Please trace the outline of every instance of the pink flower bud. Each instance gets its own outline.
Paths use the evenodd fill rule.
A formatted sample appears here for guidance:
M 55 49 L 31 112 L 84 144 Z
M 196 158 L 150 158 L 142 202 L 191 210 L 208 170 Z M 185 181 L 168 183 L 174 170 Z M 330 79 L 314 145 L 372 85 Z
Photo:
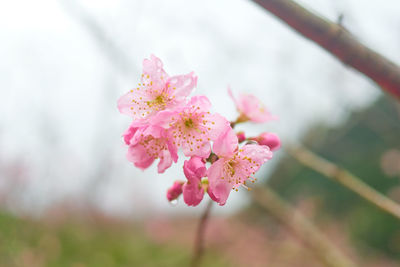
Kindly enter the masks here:
M 182 193 L 183 182 L 181 181 L 175 181 L 173 185 L 168 189 L 167 194 L 167 199 L 170 201 L 177 199 Z
M 239 144 L 240 143 L 246 140 L 246 138 L 245 133 L 241 131 L 242 132 L 239 132 L 236 134 L 238 139 Z
M 281 144 L 280 138 L 276 135 L 277 134 L 264 132 L 265 133 L 263 133 L 256 137 L 255 137 L 249 139 L 252 140 L 257 141 L 259 145 L 265 145 L 269 147 L 271 151 L 274 151 L 280 148 Z
M 205 176 L 207 171 L 204 160 L 199 157 L 193 157 L 184 162 L 184 168 L 183 166 L 184 173 L 188 181 L 183 185 L 183 198 L 185 203 L 189 206 L 196 206 L 203 200 L 204 190 L 201 183 L 201 179 Z
M 123 137 L 126 145 L 130 145 L 131 140 L 132 138 L 135 134 L 138 128 L 130 126 L 123 134 Z

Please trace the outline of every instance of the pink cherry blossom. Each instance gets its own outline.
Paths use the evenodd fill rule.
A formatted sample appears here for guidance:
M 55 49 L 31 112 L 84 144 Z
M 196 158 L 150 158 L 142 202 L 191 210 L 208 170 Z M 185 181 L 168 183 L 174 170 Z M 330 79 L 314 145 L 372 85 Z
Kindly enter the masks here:
M 259 145 L 265 145 L 269 147 L 271 151 L 274 151 L 279 149 L 281 145 L 281 143 L 280 138 L 276 135 L 277 134 L 264 132 L 265 133 L 263 133 L 256 137 L 248 138 L 251 140 L 257 141 Z
M 234 102 L 237 109 L 240 114 L 238 122 L 251 121 L 260 123 L 276 119 L 276 117 L 270 114 L 263 104 L 258 98 L 253 95 L 249 94 L 240 94 L 240 96 L 237 100 L 234 96 L 230 88 L 228 88 L 228 93 Z
M 188 160 L 184 162 L 184 168 L 183 166 L 184 173 L 188 181 L 183 185 L 183 196 L 185 203 L 189 206 L 195 206 L 199 204 L 203 198 L 204 193 L 204 189 L 202 185 L 201 180 L 206 174 L 207 168 L 206 170 L 205 162 L 202 158 L 198 157 L 193 157 Z
M 176 199 L 181 195 L 183 191 L 182 188 L 184 183 L 181 181 L 175 181 L 173 185 L 168 189 L 167 193 L 167 197 L 168 201 L 171 201 Z
M 173 110 L 167 110 L 159 112 L 156 116 L 151 119 L 150 123 L 169 129 L 174 139 L 174 143 L 179 147 L 181 147 L 185 156 L 198 156 L 206 159 L 209 156 L 211 149 L 210 141 L 216 140 L 221 133 L 228 127 L 230 128 L 229 123 L 225 118 L 218 114 L 211 114 L 209 111 L 211 104 L 206 96 L 194 96 L 187 105 Z
M 224 205 L 230 193 L 231 189 L 236 189 L 240 186 L 248 187 L 245 184 L 247 180 L 254 181 L 255 178 L 253 176 L 263 163 L 272 158 L 272 153 L 267 146 L 263 146 L 255 144 L 249 144 L 242 146 L 239 150 L 237 137 L 233 129 L 227 129 L 214 143 L 213 148 L 213 152 L 217 155 L 219 159 L 211 165 L 207 172 L 210 190 L 218 203 Z
M 118 110 L 122 113 L 133 117 L 136 125 L 144 125 L 147 119 L 153 116 L 159 111 L 185 104 L 186 98 L 197 84 L 197 78 L 193 72 L 185 75 L 181 75 L 170 77 L 168 75 L 164 70 L 162 61 L 153 55 L 151 55 L 151 58 L 143 60 L 143 73 L 140 82 L 137 87 L 131 90 L 120 98 L 118 101 Z
M 129 146 L 127 157 L 129 161 L 133 162 L 135 166 L 144 169 L 148 168 L 156 159 L 160 159 L 158 166 L 158 172 L 161 173 L 171 166 L 173 161 L 177 162 L 178 157 L 177 152 L 177 147 L 173 144 L 171 135 L 163 128 L 156 126 L 146 126 L 138 128 L 132 126 L 125 132 L 124 137 L 125 141 Z
M 184 162 L 183 170 L 187 181 L 177 181 L 167 190 L 167 198 L 170 202 L 182 195 L 185 203 L 190 206 L 197 206 L 202 200 L 206 192 L 213 200 L 221 205 L 225 204 L 232 189 L 237 191 L 240 186 L 247 188 L 246 182 L 256 180 L 253 176 L 265 162 L 272 158 L 272 151 L 280 148 L 280 139 L 273 133 L 264 133 L 256 137 L 247 138 L 244 132 L 235 133 L 232 128 L 236 123 L 248 121 L 259 122 L 265 122 L 275 118 L 266 110 L 264 106 L 254 95 L 242 94 L 236 99 L 228 87 L 228 91 L 240 114 L 237 120 L 231 124 L 227 119 L 220 115 L 210 113 L 211 104 L 206 96 L 195 96 L 189 99 L 189 95 L 197 84 L 197 78 L 193 72 L 184 75 L 170 76 L 164 71 L 162 61 L 152 54 L 150 59 L 144 59 L 143 64 L 143 70 L 140 82 L 137 87 L 129 91 L 118 100 L 118 108 L 120 112 L 133 118 L 131 125 L 123 134 L 124 141 L 128 147 L 127 159 L 139 168 L 146 169 L 158 160 L 158 172 L 162 173 L 179 159 L 177 152 L 180 147 L 185 156 L 191 158 Z M 247 144 L 239 147 L 239 144 L 247 140 L 254 140 L 259 144 Z M 211 163 L 210 169 L 206 169 L 206 162 Z M 213 144 L 213 153 L 210 152 Z

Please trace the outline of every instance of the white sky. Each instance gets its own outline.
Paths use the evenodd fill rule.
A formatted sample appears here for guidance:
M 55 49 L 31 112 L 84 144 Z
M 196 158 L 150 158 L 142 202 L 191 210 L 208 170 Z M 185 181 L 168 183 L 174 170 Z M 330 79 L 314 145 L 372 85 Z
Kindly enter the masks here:
M 142 59 L 153 53 L 163 60 L 166 71 L 171 75 L 195 71 L 199 78 L 195 94 L 206 94 L 214 105 L 214 110 L 233 120 L 236 111 L 225 93 L 228 84 L 236 92 L 245 91 L 259 96 L 274 114 L 280 117 L 279 121 L 259 126 L 247 125 L 239 127 L 253 134 L 263 131 L 273 131 L 282 136 L 284 142 L 296 138 L 313 122 L 320 120 L 333 124 L 340 123 L 349 110 L 360 108 L 369 103 L 380 93 L 374 85 L 362 76 L 345 67 L 315 45 L 302 38 L 250 1 L 241 0 L 201 1 L 187 0 L 107 1 L 1 0 L 0 8 L 0 166 L 21 163 L 27 169 L 22 187 L 15 192 L 7 203 L 13 208 L 39 211 L 58 201 L 90 195 L 96 204 L 113 214 L 168 214 L 178 212 L 198 213 L 198 209 L 188 208 L 181 203 L 175 209 L 165 200 L 165 191 L 174 179 L 183 179 L 182 160 L 163 175 L 157 175 L 155 167 L 143 172 L 136 169 L 125 160 L 126 149 L 119 136 L 131 122 L 129 118 L 119 114 L 116 108 L 116 100 L 139 81 Z M 365 43 L 399 63 L 400 25 L 400 3 L 396 0 L 385 1 L 385 6 L 379 0 L 357 1 L 302 0 L 305 5 L 333 20 L 344 13 L 344 25 Z M 100 25 L 111 43 L 118 47 L 132 67 L 122 72 L 108 56 L 104 47 L 87 28 L 69 9 L 68 2 L 75 3 Z M 247 192 L 232 193 L 226 207 L 216 209 L 216 212 L 232 212 L 247 202 Z M 0 176 L 0 188 L 9 182 L 4 171 Z M 262 171 L 268 172 L 274 164 L 273 160 Z M 105 171 L 104 178 L 96 175 Z

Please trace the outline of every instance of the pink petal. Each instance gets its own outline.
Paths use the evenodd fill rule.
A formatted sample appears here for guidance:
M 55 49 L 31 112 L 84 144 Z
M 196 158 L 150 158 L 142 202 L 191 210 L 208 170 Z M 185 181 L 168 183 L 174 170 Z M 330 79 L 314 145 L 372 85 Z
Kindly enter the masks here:
M 153 55 L 152 54 L 150 59 L 144 59 L 143 64 L 143 72 L 142 83 L 148 83 L 151 81 L 153 84 L 153 88 L 156 89 L 163 89 L 168 78 L 168 76 L 164 70 L 162 61 L 157 57 Z
M 207 171 L 205 165 L 205 163 L 202 158 L 198 157 L 193 157 L 184 162 L 183 170 L 185 175 L 188 180 L 183 187 L 183 194 L 185 203 L 190 206 L 195 206 L 199 204 L 203 198 L 204 190 L 201 185 L 201 178 L 204 177 Z
M 197 75 L 196 77 L 192 71 L 191 73 L 184 75 L 179 75 L 170 77 L 167 82 L 167 88 L 172 91 L 172 95 L 179 99 L 183 97 L 183 98 L 189 96 L 192 91 L 197 84 Z
M 211 165 L 207 172 L 207 174 L 209 181 L 209 189 L 211 190 L 212 194 L 220 205 L 224 205 L 225 204 L 228 197 L 232 188 L 232 186 L 226 179 L 222 179 L 223 175 L 224 160 L 223 159 L 219 159 Z
M 260 122 L 260 123 L 275 119 L 277 118 L 269 113 L 269 112 L 264 106 L 258 98 L 253 95 L 247 94 L 241 94 L 239 101 L 238 109 L 252 121 L 256 122 Z
M 138 128 L 130 126 L 123 134 L 125 144 L 130 145 L 132 137 L 134 136 Z
M 228 95 L 230 96 L 234 103 L 237 109 L 239 109 L 239 103 L 235 97 L 234 96 L 232 92 L 230 87 L 228 87 Z
M 210 198 L 214 201 L 218 203 L 219 201 L 219 199 L 214 195 L 210 186 L 209 186 L 207 190 L 207 192 Z
M 135 166 L 139 168 L 144 169 L 148 168 L 154 161 L 154 158 L 148 156 L 145 150 L 142 146 L 138 145 L 134 146 L 130 146 L 128 150 L 127 157 L 128 161 L 133 162 Z
M 150 108 L 147 104 L 148 101 L 152 102 L 154 100 L 155 96 L 151 94 L 148 90 L 148 86 L 143 84 L 138 87 L 129 91 L 124 95 L 119 98 L 117 105 L 120 112 L 133 118 L 135 123 L 140 122 L 146 122 L 148 117 L 152 117 L 157 110 Z
M 213 150 L 219 157 L 224 156 L 222 157 L 227 157 L 231 155 L 233 155 L 234 151 L 237 149 L 238 145 L 238 139 L 235 133 L 232 128 L 228 127 L 230 128 L 226 128 L 225 132 L 220 135 L 216 140 L 213 145 Z
M 211 107 L 211 103 L 207 97 L 202 95 L 198 95 L 200 96 L 194 96 L 192 97 L 187 105 L 189 107 L 194 108 L 197 112 L 198 113 L 203 112 L 207 112 L 209 111 Z
M 150 126 L 145 127 L 142 133 L 144 135 L 150 135 L 154 137 L 155 138 L 160 138 L 164 137 L 164 135 L 165 129 L 158 126 L 152 125 L 148 125 Z
M 177 147 L 174 143 L 173 145 L 173 141 L 172 136 L 168 135 L 167 140 L 167 146 L 173 161 L 176 163 L 178 159 L 178 153 L 177 155 L 178 149 Z
M 276 117 L 270 114 L 268 110 L 264 106 L 258 98 L 253 95 L 249 94 L 241 94 L 237 100 L 234 96 L 230 88 L 228 88 L 228 93 L 234 102 L 237 109 L 241 114 L 243 116 L 251 121 L 260 123 L 276 119 Z
M 178 111 L 164 110 L 159 112 L 156 115 L 150 119 L 150 123 L 153 125 L 158 125 L 156 126 L 162 127 L 166 129 L 170 127 L 169 123 L 173 122 L 174 119 L 178 118 Z
M 136 107 L 135 106 L 132 102 L 133 99 L 135 99 L 135 94 L 132 89 L 131 91 L 130 91 L 119 98 L 117 104 L 118 109 L 120 113 L 127 115 L 134 118 L 135 120 L 139 120 L 142 119 L 141 114 L 137 112 L 136 111 Z M 135 112 L 137 113 L 135 115 L 133 112 Z
M 147 118 L 143 119 L 134 120 L 131 124 L 131 127 L 142 128 L 149 125 L 149 122 Z
M 130 140 L 128 152 L 127 156 L 129 161 L 133 162 L 138 167 L 144 169 L 151 165 L 154 160 L 158 158 L 160 160 L 158 164 L 158 172 L 161 173 L 171 166 L 173 161 L 176 162 L 178 158 L 176 145 L 172 144 L 172 139 L 167 130 L 157 126 L 149 125 L 149 126 L 138 128 L 133 136 Z
M 210 140 L 216 140 L 219 136 L 230 128 L 230 123 L 227 119 L 220 115 L 216 113 L 217 114 L 204 114 L 204 118 L 207 122 L 207 127 L 209 128 L 209 132 L 208 132 Z
M 158 173 L 162 173 L 168 168 L 172 165 L 172 158 L 170 152 L 165 150 L 163 151 L 162 152 L 162 157 L 161 157 L 159 162 L 157 166 L 158 168 Z
M 185 161 L 183 167 L 184 173 L 188 181 L 199 182 L 201 178 L 205 176 L 206 174 L 207 169 L 206 168 L 205 163 L 202 158 L 198 157 L 191 157 L 190 159 Z
M 134 163 L 135 166 L 143 170 L 146 169 L 151 166 L 154 161 L 154 158 L 147 158 L 147 159 L 137 162 Z
M 203 198 L 204 194 L 204 190 L 200 185 L 199 183 L 189 182 L 189 181 L 183 185 L 183 194 L 184 202 L 189 206 L 196 206 L 200 203 Z
M 238 107 L 240 107 L 240 111 L 247 115 L 254 115 L 252 114 L 257 112 L 256 111 L 259 105 L 259 101 L 258 98 L 252 95 L 248 94 L 240 94 L 239 100 L 239 104 L 240 103 Z
M 145 131 L 146 127 L 139 127 L 135 132 L 135 134 L 131 137 L 130 144 L 132 146 L 137 145 L 138 141 L 139 143 L 142 137 L 143 132 Z
M 263 164 L 267 161 L 272 158 L 273 154 L 267 146 L 260 145 L 254 144 L 247 144 L 249 145 L 244 145 L 241 149 L 241 155 L 246 156 L 250 158 L 254 161 L 261 166 Z
M 185 156 L 190 157 L 195 156 L 203 158 L 206 158 L 210 155 L 211 151 L 211 146 L 209 142 L 197 143 L 195 143 L 192 145 L 188 143 L 184 142 L 182 145 L 182 150 Z

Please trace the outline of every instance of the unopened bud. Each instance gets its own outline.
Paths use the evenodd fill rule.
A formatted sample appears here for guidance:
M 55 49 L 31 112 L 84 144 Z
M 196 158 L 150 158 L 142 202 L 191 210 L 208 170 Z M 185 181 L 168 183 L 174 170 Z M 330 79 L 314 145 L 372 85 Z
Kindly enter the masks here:
M 175 181 L 173 185 L 168 189 L 167 194 L 167 199 L 170 201 L 172 201 L 178 198 L 182 193 L 183 182 L 181 181 Z
M 242 132 L 239 132 L 236 134 L 238 139 L 239 144 L 240 143 L 246 140 L 246 138 L 245 133 L 241 131 Z
M 280 138 L 276 135 L 277 134 L 265 132 L 256 137 L 250 138 L 248 139 L 252 140 L 257 141 L 259 145 L 265 145 L 269 147 L 271 151 L 274 151 L 280 148 L 281 144 Z

